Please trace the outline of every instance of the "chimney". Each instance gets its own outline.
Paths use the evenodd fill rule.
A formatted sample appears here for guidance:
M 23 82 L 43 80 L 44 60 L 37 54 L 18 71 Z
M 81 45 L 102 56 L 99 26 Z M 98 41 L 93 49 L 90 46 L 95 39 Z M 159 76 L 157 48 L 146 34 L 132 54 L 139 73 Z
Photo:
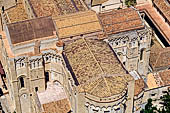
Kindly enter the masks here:
M 34 54 L 40 54 L 40 43 L 42 43 L 38 40 L 35 41 L 34 50 Z

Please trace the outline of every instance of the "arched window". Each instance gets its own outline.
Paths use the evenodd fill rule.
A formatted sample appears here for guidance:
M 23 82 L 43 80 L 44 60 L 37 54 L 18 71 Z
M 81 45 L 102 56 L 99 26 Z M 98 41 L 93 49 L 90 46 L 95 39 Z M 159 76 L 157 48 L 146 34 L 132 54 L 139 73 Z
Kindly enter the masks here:
M 140 60 L 143 60 L 144 49 L 141 49 Z
M 20 84 L 21 89 L 22 88 L 25 87 L 24 80 L 24 78 L 22 77 L 19 78 Z
M 49 82 L 49 72 L 45 72 L 45 86 L 47 89 L 47 82 Z

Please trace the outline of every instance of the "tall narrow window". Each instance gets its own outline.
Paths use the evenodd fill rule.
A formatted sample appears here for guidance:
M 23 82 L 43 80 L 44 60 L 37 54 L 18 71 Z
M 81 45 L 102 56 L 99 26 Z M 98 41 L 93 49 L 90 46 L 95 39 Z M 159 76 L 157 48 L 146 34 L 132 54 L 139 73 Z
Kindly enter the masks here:
M 49 80 L 49 72 L 45 72 L 45 82 L 47 83 Z
M 21 88 L 24 87 L 24 79 L 25 78 L 21 77 L 18 79 L 20 80 L 20 84 Z
M 144 49 L 141 49 L 140 60 L 143 60 L 143 57 Z

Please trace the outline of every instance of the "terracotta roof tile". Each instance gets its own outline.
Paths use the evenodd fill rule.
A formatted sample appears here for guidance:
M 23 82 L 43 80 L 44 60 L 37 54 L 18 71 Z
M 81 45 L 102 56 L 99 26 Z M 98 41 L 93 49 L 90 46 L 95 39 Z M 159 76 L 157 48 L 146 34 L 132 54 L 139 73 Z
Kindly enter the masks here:
M 169 47 L 167 48 L 160 48 L 154 49 L 156 50 L 151 49 L 150 59 L 150 63 L 154 71 L 156 69 L 154 68 L 159 68 L 163 67 L 170 66 L 170 48 Z
M 69 15 L 63 16 L 62 16 L 55 18 L 54 19 L 56 23 L 58 35 L 60 39 L 67 38 L 67 37 L 79 35 L 93 32 L 100 31 L 102 30 L 102 28 L 99 21 L 97 16 L 95 12 L 93 11 L 84 11 L 86 12 L 81 12 Z
M 15 44 L 23 42 L 32 40 L 45 37 L 52 36 L 54 35 L 55 27 L 52 19 L 50 18 L 52 17 L 40 17 L 42 18 L 38 18 L 24 21 L 10 24 L 7 25 L 9 32 L 12 44 Z
M 15 6 L 10 8 L 4 11 L 8 12 L 7 13 L 11 23 L 12 23 L 25 20 L 28 19 L 28 16 L 25 10 L 24 5 L 22 2 L 22 0 L 18 0 L 17 6 L 16 4 Z
M 57 101 L 44 104 L 43 105 L 44 112 L 42 113 L 68 113 L 71 109 L 70 103 L 69 103 L 68 99 L 63 99 L 58 101 Z
M 97 5 L 99 5 L 103 3 L 109 1 L 107 0 L 92 0 L 92 6 Z
M 63 15 L 77 12 L 78 11 L 82 11 L 86 10 L 84 6 L 80 0 L 29 0 L 31 5 L 32 5 L 32 7 L 36 16 L 38 17 L 45 16 L 50 16 L 57 17 L 59 15 Z
M 139 80 L 135 80 L 135 90 L 134 95 L 136 96 L 141 93 L 144 89 L 144 83 L 143 79 L 137 79 Z
M 133 80 L 132 79 L 132 77 L 126 73 L 125 69 L 124 69 L 119 61 L 116 56 L 110 48 L 108 44 L 102 41 L 91 39 L 80 39 L 68 45 L 66 45 L 65 50 L 65 54 L 68 60 L 68 62 L 72 69 L 71 70 L 75 74 L 72 76 L 75 76 L 75 80 L 77 80 L 79 85 L 79 92 L 84 92 L 84 91 L 92 95 L 103 98 L 104 97 L 108 97 L 121 92 L 126 88 L 126 84 L 129 79 Z
M 169 85 L 170 85 L 170 70 L 166 70 L 159 72 L 153 75 L 154 76 L 154 80 L 158 88 L 159 87 Z
M 144 25 L 138 13 L 138 12 L 133 9 L 129 8 L 127 8 L 125 9 L 115 10 L 99 13 L 99 18 L 101 21 L 101 23 L 104 29 L 105 33 L 109 35 L 110 34 L 126 31 L 131 30 L 139 29 L 144 28 Z
M 162 85 L 162 86 L 166 85 L 170 85 L 170 70 L 165 70 L 167 71 L 159 72 L 159 74 L 158 74 L 161 79 L 163 84 Z
M 153 0 L 153 1 L 158 8 L 160 9 L 163 14 L 167 19 L 169 22 L 170 20 L 170 1 L 168 0 Z

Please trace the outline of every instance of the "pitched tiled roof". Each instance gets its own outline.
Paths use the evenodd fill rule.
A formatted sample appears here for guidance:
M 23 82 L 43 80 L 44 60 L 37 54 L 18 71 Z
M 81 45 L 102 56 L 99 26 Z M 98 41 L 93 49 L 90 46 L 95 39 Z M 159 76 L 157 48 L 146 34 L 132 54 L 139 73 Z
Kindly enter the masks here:
M 94 81 L 86 83 L 87 84 L 82 84 L 78 86 L 78 91 L 81 93 L 87 93 L 94 96 L 101 98 L 105 98 L 109 97 L 122 93 L 127 87 L 127 83 L 132 80 L 134 79 L 129 75 L 130 74 L 124 75 L 122 77 L 121 73 L 120 75 L 114 76 L 108 76 L 102 77 Z
M 159 72 L 159 77 L 160 77 L 162 82 L 162 86 L 166 85 L 170 85 L 170 70 L 165 70 L 167 71 Z
M 32 40 L 46 37 L 51 36 L 55 35 L 54 34 L 55 28 L 52 18 L 51 20 L 51 17 L 40 17 L 42 18 L 38 18 L 24 21 L 10 24 L 7 25 L 12 44 L 15 44 L 23 42 Z
M 79 92 L 84 92 L 84 91 L 95 96 L 100 97 L 108 97 L 121 92 L 126 88 L 126 84 L 128 80 L 128 78 L 131 78 L 131 76 L 127 74 L 126 73 L 125 69 L 123 68 L 121 64 L 118 60 L 116 56 L 110 48 L 106 42 L 96 40 L 92 39 L 83 39 L 85 38 L 77 40 L 76 41 L 68 45 L 66 45 L 65 50 L 65 54 L 68 60 L 68 62 L 72 69 L 69 69 L 74 73 L 73 78 L 78 81 L 79 87 Z
M 44 112 L 42 113 L 68 113 L 71 109 L 71 107 L 69 103 L 68 99 L 61 99 L 63 100 L 59 100 L 57 101 L 44 104 L 43 105 Z
M 154 71 L 156 69 L 154 68 L 159 68 L 163 67 L 170 66 L 170 48 L 169 47 L 167 48 L 155 48 L 154 51 L 151 47 L 150 59 L 150 63 Z
M 14 6 L 4 11 L 8 12 L 7 13 L 11 23 L 22 21 L 28 19 L 28 16 L 24 7 L 24 5 L 22 1 L 23 0 L 18 0 L 17 5 Z
M 101 21 L 101 23 L 104 29 L 105 33 L 109 35 L 109 34 L 118 33 L 120 32 L 132 30 L 144 28 L 144 25 L 137 11 L 131 8 L 127 8 L 125 9 L 124 9 L 108 11 L 100 13 L 99 14 L 99 18 Z
M 154 3 L 160 10 L 167 19 L 169 22 L 170 20 L 170 1 L 168 0 L 153 0 Z
M 160 87 L 163 86 L 170 85 L 170 70 L 166 70 L 159 72 L 153 75 L 154 79 L 152 80 L 155 81 L 156 85 L 154 86 Z M 157 87 L 153 87 L 155 88 Z
M 144 86 L 144 80 L 142 79 L 137 79 L 139 80 L 135 80 L 135 88 L 134 92 L 135 90 L 134 95 L 136 96 L 141 93 L 144 89 L 145 84 Z
M 102 29 L 102 28 L 100 24 L 97 16 L 95 12 L 93 11 L 84 11 L 86 12 L 81 12 L 69 15 L 63 16 L 62 16 L 55 18 L 55 20 L 57 28 L 58 35 L 60 39 L 66 38 L 72 36 L 80 35 L 82 34 L 94 32 L 103 30 Z
M 32 6 L 34 12 L 37 17 L 46 16 L 51 16 L 51 15 L 55 17 L 59 16 L 57 15 L 62 15 L 67 14 L 74 13 L 78 11 L 82 11 L 86 10 L 86 9 L 80 0 L 29 0 L 29 1 Z

